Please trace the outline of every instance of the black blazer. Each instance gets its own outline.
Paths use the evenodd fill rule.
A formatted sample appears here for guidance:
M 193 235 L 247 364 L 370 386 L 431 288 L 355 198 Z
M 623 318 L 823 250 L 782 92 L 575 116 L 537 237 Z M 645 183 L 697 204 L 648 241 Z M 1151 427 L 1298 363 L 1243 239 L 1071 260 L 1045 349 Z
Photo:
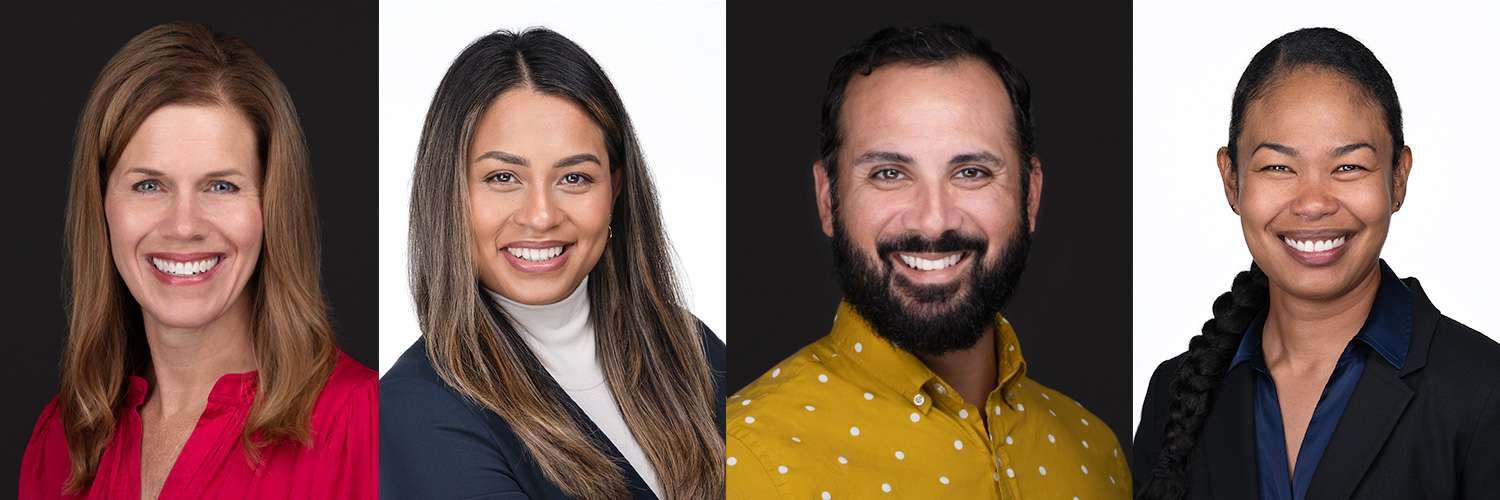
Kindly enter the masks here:
M 547 479 L 506 421 L 463 397 L 444 383 L 433 370 L 428 359 L 424 340 L 417 340 L 380 380 L 381 427 L 380 432 L 380 491 L 383 499 L 485 499 L 498 500 L 570 498 Z M 559 398 L 576 420 L 584 424 L 595 444 L 617 463 L 635 499 L 656 499 L 648 486 L 607 438 L 569 397 Z M 700 321 L 699 328 L 715 381 L 716 401 L 724 401 L 725 345 Z M 720 435 L 723 431 L 724 405 L 716 404 L 716 412 Z
M 1414 323 L 1409 353 L 1400 371 L 1378 358 L 1370 358 L 1310 483 L 1307 499 L 1379 498 L 1384 499 L 1419 499 L 1500 498 L 1500 344 L 1439 313 L 1413 277 L 1402 281 L 1413 291 Z M 1241 364 L 1226 374 L 1188 463 L 1188 499 L 1259 499 L 1253 416 L 1253 376 L 1249 364 Z M 1184 356 L 1179 356 L 1161 364 L 1150 379 L 1135 440 L 1132 466 L 1137 488 L 1144 485 L 1157 458 L 1169 412 L 1170 397 L 1168 387 Z

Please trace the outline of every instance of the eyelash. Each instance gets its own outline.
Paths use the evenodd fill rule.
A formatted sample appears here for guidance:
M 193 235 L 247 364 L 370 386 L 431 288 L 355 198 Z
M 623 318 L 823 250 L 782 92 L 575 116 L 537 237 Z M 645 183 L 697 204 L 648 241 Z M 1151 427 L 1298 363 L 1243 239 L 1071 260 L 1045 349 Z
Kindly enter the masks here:
M 976 167 L 965 167 L 956 172 L 955 176 L 966 179 L 975 179 L 992 176 L 990 172 L 984 169 Z M 883 168 L 875 170 L 871 173 L 870 178 L 882 181 L 890 181 L 899 180 L 900 177 L 891 178 L 882 176 L 890 172 L 899 176 L 905 176 L 899 170 L 891 168 Z M 971 172 L 973 176 L 964 175 Z
M 132 185 L 132 190 L 141 193 L 154 193 L 162 191 L 161 182 L 153 179 L 147 179 L 136 183 Z M 215 180 L 210 182 L 207 191 L 221 193 L 235 193 L 241 190 L 239 186 L 231 182 L 220 180 Z M 223 186 L 226 190 L 218 190 L 216 189 Z
M 991 176 L 991 173 L 987 170 L 977 167 L 966 167 L 959 170 L 955 175 L 965 179 L 976 179 Z M 970 176 L 963 175 L 968 172 L 972 172 L 976 175 Z
M 898 180 L 905 175 L 898 170 L 893 168 L 880 168 L 870 173 L 870 178 L 879 181 L 893 181 Z M 886 177 L 882 175 L 888 173 L 894 174 L 898 177 Z
M 575 172 L 566 174 L 562 176 L 562 183 L 565 185 L 578 186 L 590 184 L 594 182 L 593 178 L 584 174 Z M 516 176 L 510 172 L 497 172 L 484 178 L 484 182 L 489 183 L 511 183 L 516 182 Z

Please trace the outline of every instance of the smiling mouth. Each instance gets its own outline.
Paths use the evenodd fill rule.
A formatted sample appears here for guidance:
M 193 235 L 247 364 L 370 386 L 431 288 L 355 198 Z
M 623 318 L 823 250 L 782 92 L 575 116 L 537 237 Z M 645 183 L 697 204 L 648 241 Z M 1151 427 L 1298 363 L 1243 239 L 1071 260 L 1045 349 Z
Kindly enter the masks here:
M 907 254 L 897 254 L 899 260 L 911 269 L 919 271 L 936 271 L 946 269 L 955 265 L 963 260 L 967 252 L 962 252 L 935 259 L 929 259 Z
M 1310 253 L 1323 252 L 1337 249 L 1343 246 L 1348 238 L 1347 234 L 1335 237 L 1319 239 L 1314 238 L 1298 240 L 1288 236 L 1282 236 L 1281 238 L 1285 245 L 1299 252 Z
M 516 258 L 530 262 L 543 262 L 551 260 L 561 255 L 565 248 L 564 244 L 553 247 L 541 248 L 528 248 L 508 247 L 504 249 Z
M 165 274 L 176 277 L 192 277 L 204 274 L 214 269 L 223 259 L 219 255 L 207 258 L 189 261 L 176 261 L 155 257 L 147 259 L 155 269 Z

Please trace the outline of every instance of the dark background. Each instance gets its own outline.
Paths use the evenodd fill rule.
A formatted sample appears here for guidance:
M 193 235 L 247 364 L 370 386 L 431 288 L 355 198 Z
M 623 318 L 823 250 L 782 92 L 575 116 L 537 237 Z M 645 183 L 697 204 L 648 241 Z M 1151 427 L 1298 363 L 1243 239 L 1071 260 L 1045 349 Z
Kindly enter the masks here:
M 281 78 L 294 100 L 309 147 L 322 232 L 323 281 L 340 347 L 367 366 L 377 367 L 376 283 L 377 47 L 376 4 L 372 1 L 319 1 L 316 6 L 273 2 L 178 2 L 163 3 L 45 2 L 54 6 L 8 11 L 0 37 L 0 60 L 6 65 L 0 83 L 4 114 L 0 124 L 8 189 L 0 200 L 6 226 L 0 258 L 9 263 L 0 310 L 6 320 L 0 359 L 0 376 L 5 380 L 0 431 L 0 496 L 14 495 L 21 458 L 36 419 L 45 404 L 56 394 L 59 360 L 66 329 L 62 292 L 63 227 L 74 130 L 91 86 L 107 60 L 133 36 L 156 24 L 178 20 L 205 22 L 214 29 L 245 39 Z
M 969 25 L 1019 68 L 1031 83 L 1040 154 L 1045 174 L 1042 202 L 1027 271 L 1004 313 L 1017 329 L 1029 367 L 1029 376 L 1076 399 L 1114 428 L 1127 456 L 1131 437 L 1131 262 L 1130 258 L 1131 14 L 1128 2 L 1099 7 L 1037 2 L 973 2 L 960 6 L 937 2 L 864 1 L 852 10 L 811 2 L 776 7 L 762 2 L 736 2 L 729 10 L 729 323 L 734 333 L 729 348 L 729 386 L 735 391 L 799 348 L 827 334 L 840 294 L 833 270 L 829 240 L 821 233 L 814 202 L 811 166 L 816 158 L 820 103 L 832 65 L 843 50 L 885 26 L 941 22 Z

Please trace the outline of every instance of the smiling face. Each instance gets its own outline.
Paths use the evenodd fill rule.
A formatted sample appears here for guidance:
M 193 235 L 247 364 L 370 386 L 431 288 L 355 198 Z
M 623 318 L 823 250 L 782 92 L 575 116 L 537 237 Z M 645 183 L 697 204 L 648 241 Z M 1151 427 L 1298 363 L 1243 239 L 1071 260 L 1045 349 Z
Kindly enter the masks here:
M 834 238 L 846 298 L 885 336 L 902 336 L 895 342 L 910 351 L 935 354 L 967 346 L 989 325 L 1019 275 L 1041 191 L 1041 166 L 1033 162 L 1030 175 L 1023 179 L 1010 100 L 998 75 L 981 61 L 964 59 L 932 65 L 893 64 L 878 68 L 868 76 L 856 76 L 847 87 L 841 117 L 845 136 L 837 156 L 838 185 L 830 183 L 821 163 L 814 166 L 823 231 Z M 1031 200 L 1022 200 L 1022 182 L 1028 182 Z
M 134 299 L 140 304 L 146 322 L 177 328 L 199 328 L 224 316 L 231 308 L 248 306 L 250 295 L 243 292 L 256 267 L 262 243 L 262 216 L 259 191 L 261 168 L 255 132 L 247 119 L 236 110 L 222 106 L 167 105 L 150 114 L 132 136 L 105 183 L 105 207 L 113 262 Z
M 526 86 L 502 92 L 487 108 L 477 124 L 467 158 L 468 212 L 475 265 L 483 286 L 519 303 L 535 305 L 555 303 L 570 294 L 595 266 L 607 245 L 615 185 L 602 131 L 582 108 L 567 99 L 538 93 Z
M 1219 161 L 1227 196 L 1241 217 L 1242 229 L 1250 252 L 1274 286 L 1300 298 L 1316 300 L 1340 297 L 1365 281 L 1378 280 L 1378 258 L 1389 229 L 1392 213 L 1400 207 L 1411 162 L 1410 152 L 1404 148 L 1393 166 L 1393 142 L 1379 105 L 1344 75 L 1316 68 L 1300 68 L 1278 78 L 1263 96 L 1247 105 L 1242 132 L 1238 140 L 1238 169 L 1230 169 L 1227 149 L 1220 151 Z

